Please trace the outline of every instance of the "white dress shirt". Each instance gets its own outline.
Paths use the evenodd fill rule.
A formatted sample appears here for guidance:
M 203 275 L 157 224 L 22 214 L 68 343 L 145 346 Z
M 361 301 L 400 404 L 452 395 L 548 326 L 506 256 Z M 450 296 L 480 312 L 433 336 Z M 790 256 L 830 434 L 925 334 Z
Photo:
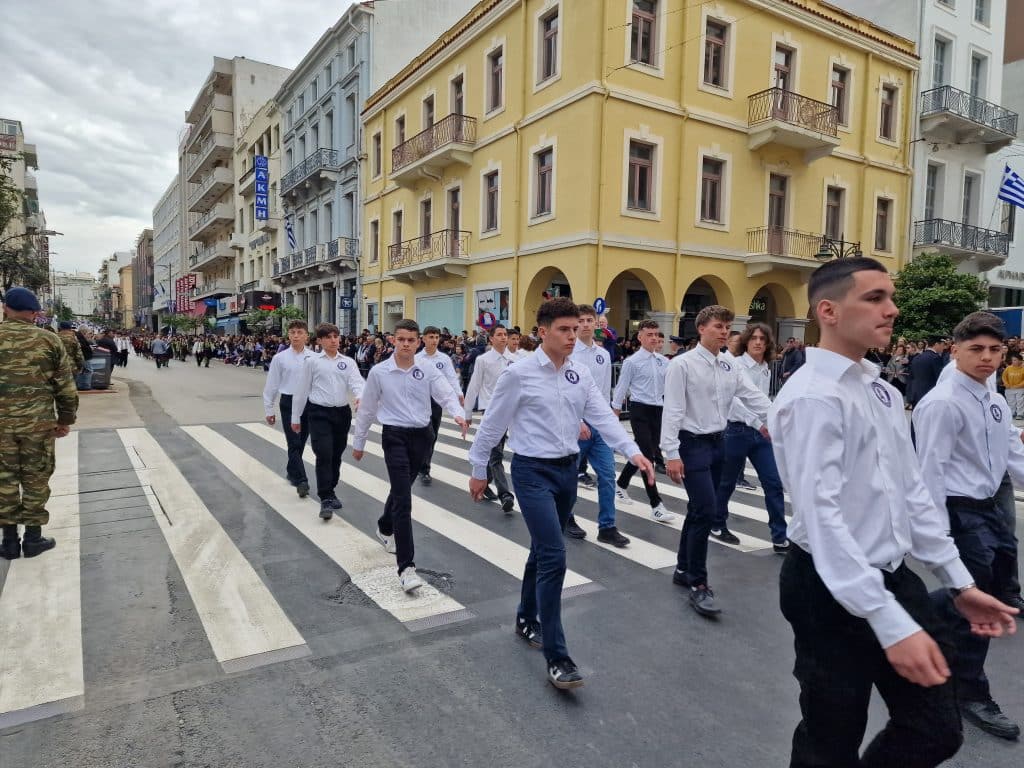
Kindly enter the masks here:
M 942 383 L 955 375 L 959 370 L 956 365 L 955 359 L 951 359 L 943 368 L 936 383 Z M 997 392 L 997 375 L 994 371 L 988 378 L 986 384 L 989 390 L 993 392 Z
M 509 432 L 509 446 L 515 454 L 537 458 L 560 458 L 578 453 L 580 422 L 584 420 L 598 430 L 607 444 L 627 457 L 632 457 L 641 451 L 625 431 L 597 387 L 588 369 L 570 357 L 557 369 L 543 350 L 538 348 L 531 356 L 509 367 L 499 380 L 469 453 L 473 478 L 486 479 L 490 452 L 515 420 L 515 428 Z
M 350 405 L 350 396 L 358 400 L 361 397 L 365 384 L 358 370 L 358 365 L 354 359 L 339 353 L 332 358 L 325 353 L 309 355 L 303 362 L 302 366 L 293 376 L 293 386 L 292 421 L 297 424 L 307 402 L 326 407 L 342 407 Z
M 628 397 L 632 401 L 653 406 L 663 406 L 665 387 L 665 376 L 669 361 L 664 355 L 640 349 L 625 359 L 622 365 L 619 378 L 612 399 L 612 408 L 621 409 L 623 401 Z
M 453 417 L 460 417 L 464 414 L 456 392 L 445 377 L 434 365 L 423 365 L 416 361 L 409 369 L 400 368 L 393 356 L 371 368 L 356 416 L 353 445 L 354 450 L 363 450 L 371 424 L 375 419 L 383 425 L 410 428 L 423 428 L 431 422 L 431 399 L 437 402 Z
M 605 348 L 595 342 L 588 346 L 578 338 L 571 358 L 587 367 L 606 402 L 610 401 L 612 368 L 610 356 Z
M 290 347 L 274 355 L 271 362 L 263 393 L 265 412 L 266 416 L 273 416 L 275 399 L 278 394 L 287 395 L 295 395 L 294 375 L 301 370 L 304 360 L 316 354 L 306 347 L 297 353 Z M 197 341 L 200 346 L 202 352 L 202 344 Z
M 464 415 L 467 420 L 471 419 L 475 402 L 479 399 L 479 406 L 480 410 L 486 410 L 493 393 L 499 377 L 517 359 L 506 349 L 503 353 L 499 353 L 493 348 L 478 356 L 475 360 L 472 375 L 465 394 L 465 411 Z
M 749 354 L 745 353 L 738 358 L 731 356 L 729 362 L 739 369 L 747 377 L 748 381 L 760 390 L 766 397 L 770 395 L 771 379 L 771 369 L 767 362 L 758 363 Z M 758 430 L 765 421 L 765 417 L 761 416 L 749 408 L 739 398 L 734 398 L 729 410 L 728 421 L 733 422 L 740 422 Z M 729 353 L 721 353 L 720 358 Z
M 519 360 L 524 359 L 530 356 L 531 352 L 523 349 L 519 349 L 514 352 L 510 353 L 515 360 Z
M 980 500 L 994 497 L 1007 470 L 1015 483 L 1024 485 L 1024 448 L 1004 397 L 958 370 L 935 386 L 915 407 L 912 417 L 923 479 L 939 509 L 945 510 L 947 496 L 957 496 Z
M 416 362 L 426 366 L 432 365 L 443 374 L 458 396 L 461 392 L 461 382 L 450 357 L 445 353 L 437 351 L 432 355 L 428 355 L 425 349 L 418 352 L 415 356 Z
M 794 515 L 788 526 L 788 539 L 812 555 L 817 573 L 836 600 L 851 614 L 867 620 L 883 648 L 887 648 L 921 629 L 884 585 L 881 570 L 894 571 L 909 554 L 929 567 L 947 587 L 961 588 L 973 582 L 948 532 L 947 515 L 936 506 L 922 479 L 910 437 L 901 394 L 879 376 L 879 367 L 865 360 L 857 362 L 827 350 L 808 348 L 806 362 L 790 378 L 770 409 L 768 427 L 783 484 L 789 489 Z
M 758 429 L 764 426 L 771 401 L 740 369 L 739 361 L 727 353 L 713 353 L 698 343 L 696 348 L 673 358 L 666 374 L 664 411 L 662 415 L 661 448 L 666 460 L 679 459 L 679 432 L 683 430 L 699 435 L 721 432 L 726 428 L 734 401 L 738 400 L 749 412 L 749 426 Z

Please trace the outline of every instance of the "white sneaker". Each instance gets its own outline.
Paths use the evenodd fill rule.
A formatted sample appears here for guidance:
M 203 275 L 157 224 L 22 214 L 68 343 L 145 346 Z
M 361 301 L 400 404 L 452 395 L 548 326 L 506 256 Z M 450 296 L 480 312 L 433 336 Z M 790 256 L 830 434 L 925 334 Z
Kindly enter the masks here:
M 377 529 L 375 531 L 377 539 L 381 542 L 384 547 L 386 552 L 392 554 L 397 554 L 397 549 L 395 544 L 394 535 L 386 536 Z
M 410 566 L 405 569 L 400 576 L 400 583 L 402 588 L 406 593 L 410 593 L 423 586 L 425 582 L 420 578 L 416 572 L 415 567 Z
M 626 491 L 617 486 L 616 485 L 615 496 L 617 502 L 623 505 L 631 505 L 633 501 Z
M 675 520 L 677 516 L 666 508 L 663 503 L 660 503 L 656 506 L 651 508 L 651 516 L 653 520 L 664 523 L 667 523 Z

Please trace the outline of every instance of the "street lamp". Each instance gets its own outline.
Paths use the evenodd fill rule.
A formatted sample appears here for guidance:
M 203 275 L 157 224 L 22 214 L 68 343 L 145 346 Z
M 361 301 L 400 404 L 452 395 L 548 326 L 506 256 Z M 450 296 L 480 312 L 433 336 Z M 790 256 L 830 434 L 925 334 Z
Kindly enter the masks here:
M 825 262 L 834 258 L 839 259 L 853 257 L 860 257 L 863 255 L 860 247 L 860 242 L 848 242 L 844 240 L 834 240 L 828 237 L 822 237 L 820 245 L 815 257 L 819 261 Z

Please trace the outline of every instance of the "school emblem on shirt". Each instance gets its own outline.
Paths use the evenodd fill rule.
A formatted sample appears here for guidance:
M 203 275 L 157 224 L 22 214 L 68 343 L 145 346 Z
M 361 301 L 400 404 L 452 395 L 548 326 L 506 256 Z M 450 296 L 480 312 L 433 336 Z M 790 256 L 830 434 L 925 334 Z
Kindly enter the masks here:
M 731 371 L 731 365 L 727 361 L 723 360 L 718 360 L 718 364 L 723 370 L 727 371 Z
M 343 361 L 339 361 L 337 364 L 338 371 L 339 370 L 343 371 L 347 369 L 347 363 Z
M 443 370 L 444 366 L 443 362 L 437 362 L 435 365 L 438 370 Z
M 655 358 L 656 365 L 659 367 L 662 367 L 663 363 L 663 361 L 659 358 Z
M 597 354 L 595 358 L 597 364 L 603 364 L 604 362 L 604 358 L 601 354 Z
M 572 384 L 577 384 L 579 381 L 579 374 L 573 370 L 567 370 L 565 373 L 565 377 L 568 382 Z
M 874 393 L 881 403 L 887 407 L 891 407 L 891 395 L 881 383 L 877 382 L 873 382 L 871 386 Z
M 420 380 L 424 378 L 424 374 L 422 370 L 415 366 L 412 370 L 412 375 L 414 379 Z
M 1000 408 L 997 404 L 993 404 L 990 406 L 990 410 L 995 421 L 998 423 L 1002 421 L 1002 412 Z

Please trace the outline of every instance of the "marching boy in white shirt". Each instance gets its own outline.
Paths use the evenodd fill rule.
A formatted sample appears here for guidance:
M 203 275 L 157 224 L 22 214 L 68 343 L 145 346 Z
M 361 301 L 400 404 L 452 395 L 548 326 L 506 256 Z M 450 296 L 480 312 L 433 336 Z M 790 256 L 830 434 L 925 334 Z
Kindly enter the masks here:
M 277 422 L 273 404 L 278 394 L 282 426 L 286 437 L 288 456 L 286 474 L 288 479 L 296 488 L 300 499 L 308 496 L 309 486 L 303 459 L 303 454 L 308 436 L 308 417 L 300 410 L 297 415 L 301 430 L 296 433 L 291 430 L 293 396 L 295 392 L 295 379 L 306 359 L 314 354 L 307 346 L 309 333 L 306 321 L 292 320 L 288 325 L 289 347 L 273 356 L 263 392 L 266 422 L 272 426 Z M 197 339 L 197 364 L 202 361 L 205 346 L 203 341 Z
M 460 382 L 451 359 L 448 355 L 437 350 L 440 340 L 440 330 L 435 326 L 427 326 L 424 330 L 422 338 L 425 347 L 415 355 L 416 361 L 425 366 L 433 366 L 444 375 L 458 396 L 460 404 L 464 403 Z M 434 437 L 420 472 L 420 481 L 422 485 L 429 485 L 433 482 L 430 473 L 432 458 L 442 418 L 442 406 L 432 399 L 431 404 L 431 426 L 434 432 Z
M 1024 449 L 1005 398 L 987 387 L 987 380 L 999 365 L 1005 336 L 1004 322 L 989 312 L 976 312 L 967 316 L 953 331 L 956 370 L 921 399 L 913 413 L 917 449 L 924 481 L 939 509 L 947 509 L 952 537 L 979 590 L 998 597 L 1007 593 L 1012 569 L 1016 569 L 1017 540 L 997 504 L 997 493 L 1006 471 L 1019 486 L 1024 482 Z M 1021 728 L 1004 715 L 991 696 L 984 668 L 990 639 L 973 635 L 966 620 L 957 612 L 948 593 L 943 590 L 932 595 L 939 609 L 956 628 L 956 653 L 952 667 L 961 714 L 987 732 L 1006 739 L 1017 739 Z
M 791 766 L 936 766 L 956 753 L 963 738 L 948 665 L 940 645 L 951 651 L 951 626 L 938 615 L 923 582 L 904 563 L 909 554 L 929 567 L 945 586 L 959 591 L 954 603 L 976 634 L 991 636 L 1014 631 L 1013 610 L 976 588 L 947 530 L 948 524 L 922 481 L 899 391 L 879 377 L 879 367 L 863 359 L 869 348 L 888 346 L 896 316 L 893 282 L 883 265 L 871 258 L 853 257 L 826 262 L 809 277 L 808 297 L 821 331 L 819 349 L 808 349 L 806 363 L 791 376 L 770 409 L 768 426 L 783 483 L 790 491 L 793 515 L 788 532 L 791 546 L 780 573 L 780 606 L 793 629 L 802 718 L 793 737 Z M 861 754 L 872 687 L 877 687 L 889 710 L 889 722 Z

